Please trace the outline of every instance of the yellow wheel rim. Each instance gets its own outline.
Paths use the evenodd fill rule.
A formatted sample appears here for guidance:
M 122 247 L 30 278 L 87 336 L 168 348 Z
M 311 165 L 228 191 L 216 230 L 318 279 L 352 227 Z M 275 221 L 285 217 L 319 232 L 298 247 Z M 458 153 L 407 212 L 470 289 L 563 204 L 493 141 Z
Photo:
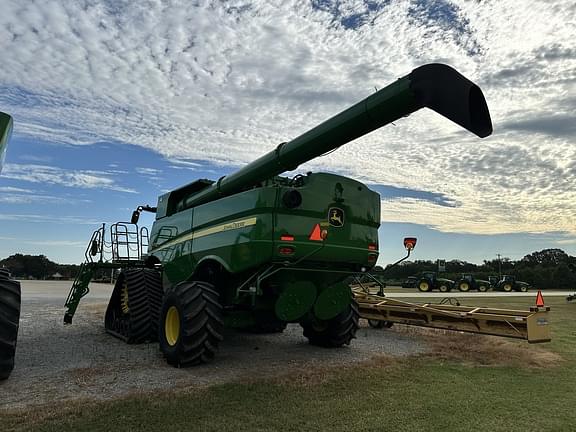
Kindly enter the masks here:
M 168 310 L 165 319 L 165 336 L 167 341 L 170 346 L 174 346 L 177 342 L 179 338 L 180 328 L 180 318 L 178 309 L 174 306 L 171 306 Z
M 466 283 L 462 283 L 460 288 L 461 288 L 462 291 L 468 291 L 469 287 L 470 286 Z
M 423 291 L 428 291 L 429 286 L 428 283 L 424 282 L 421 282 L 419 285 L 420 290 Z

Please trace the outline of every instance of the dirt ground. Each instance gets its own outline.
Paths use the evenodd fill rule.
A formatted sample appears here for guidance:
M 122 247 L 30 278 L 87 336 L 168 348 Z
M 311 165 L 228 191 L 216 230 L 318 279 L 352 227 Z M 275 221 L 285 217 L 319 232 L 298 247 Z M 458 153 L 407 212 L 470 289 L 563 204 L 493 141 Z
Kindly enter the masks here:
M 381 355 L 399 357 L 424 352 L 429 348 L 416 335 L 361 327 L 351 346 L 338 349 L 324 349 L 308 345 L 298 325 L 290 325 L 283 334 L 261 335 L 228 332 L 215 361 L 207 365 L 184 369 L 177 369 L 167 365 L 158 349 L 158 344 L 128 345 L 104 332 L 103 318 L 109 286 L 97 286 L 93 295 L 84 299 L 71 326 L 62 325 L 65 295 L 70 283 L 59 282 L 46 284 L 25 282 L 23 286 L 23 302 L 15 369 L 9 379 L 0 383 L 0 411 L 81 399 L 103 400 L 135 393 L 177 388 L 192 388 L 247 379 L 272 377 L 293 370 L 303 371 L 312 368 L 356 364 Z

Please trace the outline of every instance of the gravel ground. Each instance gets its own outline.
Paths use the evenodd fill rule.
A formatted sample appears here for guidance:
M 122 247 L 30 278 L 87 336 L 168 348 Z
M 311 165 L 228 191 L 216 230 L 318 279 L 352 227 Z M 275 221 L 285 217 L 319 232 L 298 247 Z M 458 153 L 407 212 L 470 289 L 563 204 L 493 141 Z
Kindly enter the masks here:
M 176 369 L 166 364 L 156 344 L 128 345 L 104 332 L 103 317 L 106 303 L 102 303 L 101 296 L 87 297 L 77 312 L 73 325 L 67 326 L 62 325 L 63 311 L 63 300 L 46 295 L 34 295 L 34 290 L 23 285 L 23 304 L 15 368 L 10 378 L 0 384 L 0 411 L 42 404 L 53 404 L 76 399 L 104 400 L 133 393 L 175 388 L 191 388 L 255 377 L 270 377 L 293 370 L 305 370 L 312 367 L 347 365 L 368 360 L 376 355 L 403 356 L 426 351 L 425 345 L 417 339 L 389 330 L 377 330 L 362 326 L 351 346 L 338 349 L 326 349 L 310 346 L 302 335 L 300 325 L 289 325 L 283 334 L 261 335 L 228 332 L 215 361 L 207 365 L 184 369 Z

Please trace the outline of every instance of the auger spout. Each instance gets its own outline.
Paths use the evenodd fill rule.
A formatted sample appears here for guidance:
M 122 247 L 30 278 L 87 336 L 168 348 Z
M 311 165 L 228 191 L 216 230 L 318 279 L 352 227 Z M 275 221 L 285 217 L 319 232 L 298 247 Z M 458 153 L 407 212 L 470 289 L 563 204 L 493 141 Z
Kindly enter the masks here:
M 408 75 L 398 80 L 287 143 L 280 144 L 277 148 L 232 174 L 221 178 L 217 182 L 193 195 L 182 199 L 176 206 L 178 212 L 225 196 L 233 194 L 257 184 L 266 179 L 297 168 L 301 164 L 425 107 L 433 110 L 480 137 L 486 137 L 492 133 L 492 126 L 488 108 L 482 92 L 479 87 L 449 66 L 441 64 L 428 64 L 415 69 Z

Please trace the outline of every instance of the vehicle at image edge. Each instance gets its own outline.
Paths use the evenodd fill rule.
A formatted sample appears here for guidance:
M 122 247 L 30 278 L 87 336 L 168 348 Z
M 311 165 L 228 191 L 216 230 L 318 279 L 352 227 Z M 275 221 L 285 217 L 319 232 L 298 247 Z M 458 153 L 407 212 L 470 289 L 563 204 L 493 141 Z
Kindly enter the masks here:
M 439 278 L 436 272 L 423 272 L 419 278 L 417 285 L 418 290 L 421 292 L 429 292 L 437 288 L 440 292 L 447 292 L 451 291 L 454 287 L 454 281 L 444 278 Z
M 493 132 L 489 114 L 481 89 L 447 65 L 432 64 L 423 66 L 293 140 L 285 143 L 237 171 L 216 181 L 200 179 L 160 196 L 156 207 L 142 206 L 133 214 L 132 224 L 136 224 L 141 211 L 152 211 L 156 216 L 150 234 L 148 252 L 134 261 L 117 255 L 111 266 L 123 266 L 105 315 L 105 330 L 131 344 L 159 340 L 160 349 L 169 363 L 176 366 L 189 366 L 207 362 L 214 358 L 225 327 L 257 332 L 281 332 L 288 323 L 299 323 L 311 344 L 327 347 L 338 347 L 350 343 L 358 327 L 359 312 L 350 288 L 344 281 L 350 276 L 371 271 L 378 258 L 378 230 L 380 223 L 380 196 L 359 181 L 328 173 L 309 173 L 288 178 L 279 175 L 426 106 L 482 138 Z M 65 323 L 71 323 L 80 298 L 88 292 L 88 284 L 94 271 L 106 264 L 89 257 L 73 286 L 66 304 Z M 101 256 L 105 245 L 98 233 L 88 251 L 90 256 Z M 128 238 L 127 227 L 119 223 L 115 230 Z
M 8 270 L 0 268 L 0 381 L 8 378 L 14 367 L 14 363 L 17 341 L 21 303 L 21 290 L 20 283 L 12 278 Z M 13 122 L 11 117 L 7 114 L 0 112 L 0 173 L 1 173 L 6 153 L 7 147 L 12 131 Z

